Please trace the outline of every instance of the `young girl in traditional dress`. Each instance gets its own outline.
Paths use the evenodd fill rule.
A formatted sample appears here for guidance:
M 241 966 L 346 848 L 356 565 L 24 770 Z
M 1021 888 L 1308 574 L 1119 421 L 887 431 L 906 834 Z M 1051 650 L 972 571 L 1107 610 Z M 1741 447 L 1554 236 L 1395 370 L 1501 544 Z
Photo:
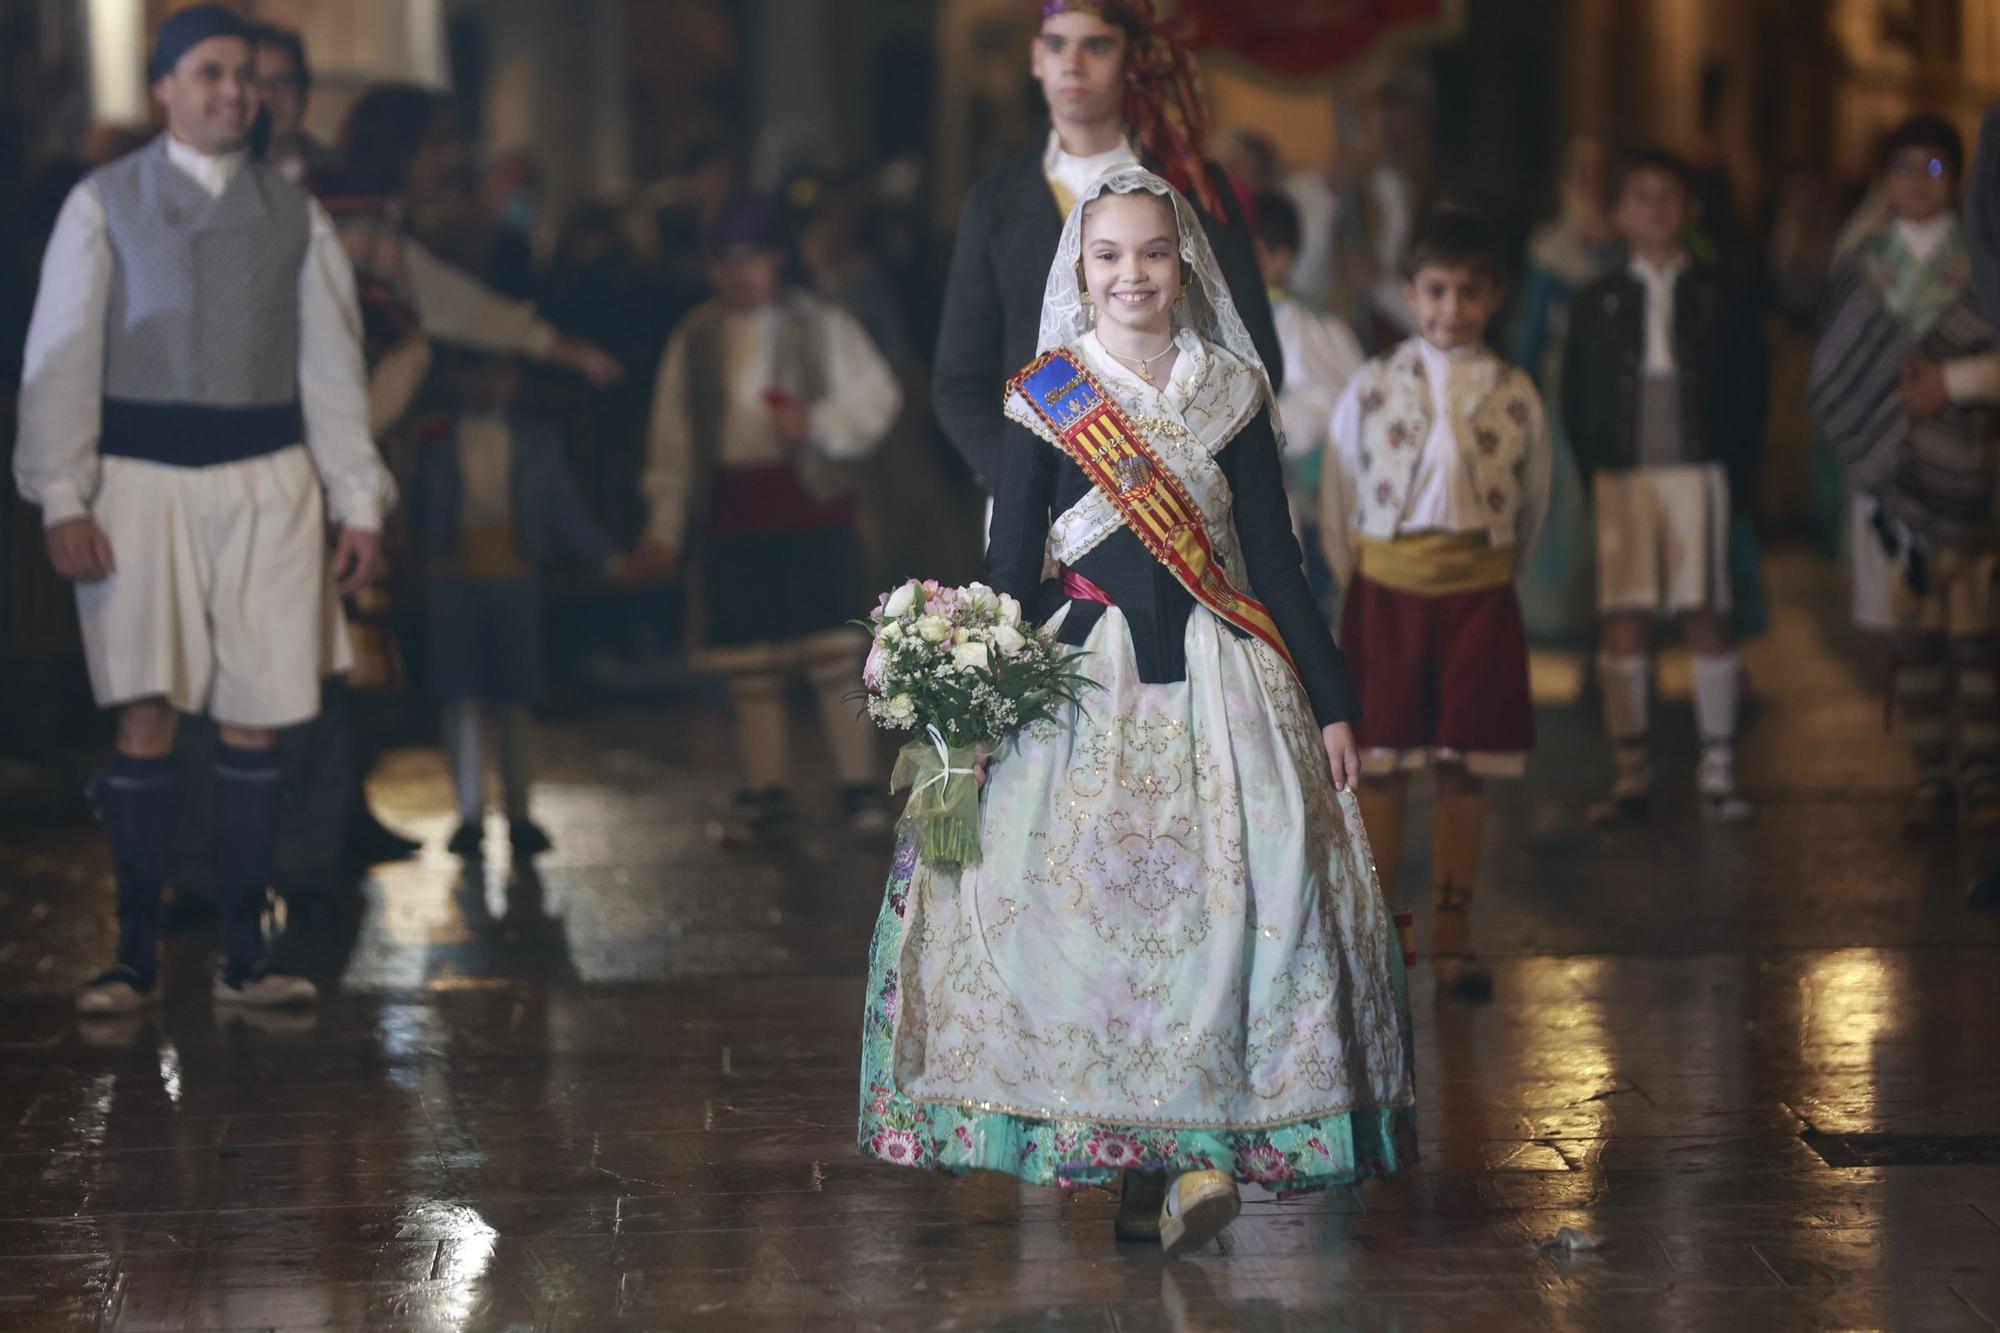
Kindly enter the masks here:
M 891 1163 L 954 1171 L 1002 1169 L 1039 1184 L 1107 1185 L 1124 1172 L 1119 1236 L 1158 1237 L 1170 1256 L 1204 1245 L 1238 1213 L 1238 1181 L 1290 1192 L 1343 1184 L 1403 1167 L 1413 1157 L 1413 1061 L 1401 963 L 1351 790 L 1359 772 L 1347 667 L 1311 597 L 1287 509 L 1272 387 L 1187 200 L 1150 171 L 1128 167 L 1099 178 L 1069 215 L 1048 283 L 1037 360 L 1009 383 L 1009 430 L 991 534 L 989 581 L 1086 654 L 1079 663 L 1096 685 L 1060 724 L 1032 726 L 993 755 L 984 798 L 982 864 L 953 877 L 929 871 L 906 840 L 896 859 L 873 946 L 863 1048 L 862 1149 Z

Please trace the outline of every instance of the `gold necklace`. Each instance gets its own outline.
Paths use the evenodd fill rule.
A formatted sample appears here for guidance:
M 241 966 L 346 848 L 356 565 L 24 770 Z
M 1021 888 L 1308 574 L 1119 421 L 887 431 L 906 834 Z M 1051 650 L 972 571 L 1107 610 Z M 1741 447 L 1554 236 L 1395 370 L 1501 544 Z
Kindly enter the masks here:
M 1151 367 L 1152 363 L 1161 359 L 1176 350 L 1176 344 L 1170 339 L 1169 344 L 1160 352 L 1150 357 L 1134 358 L 1126 356 L 1106 346 L 1105 350 L 1116 358 L 1136 371 L 1145 383 L 1152 386 L 1155 382 Z

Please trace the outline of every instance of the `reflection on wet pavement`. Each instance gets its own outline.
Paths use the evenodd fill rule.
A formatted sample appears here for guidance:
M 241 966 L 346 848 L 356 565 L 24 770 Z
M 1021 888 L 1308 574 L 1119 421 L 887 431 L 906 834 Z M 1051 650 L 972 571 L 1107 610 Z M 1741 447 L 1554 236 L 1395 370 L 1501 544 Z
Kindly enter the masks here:
M 31 1328 L 560 1328 L 1463 1329 L 1994 1328 L 2000 1319 L 2000 913 L 1968 907 L 1962 889 L 1987 847 L 1902 842 L 1893 799 L 1905 772 L 1874 697 L 1801 610 L 1749 656 L 1765 703 L 1743 753 L 1761 817 L 1743 830 L 1703 827 L 1684 796 L 1645 831 L 1595 833 L 1577 815 L 1604 775 L 1587 704 L 1548 710 L 1532 779 L 1503 798 L 1477 933 L 1497 966 L 1499 1000 L 1474 1010 L 1435 1000 L 1417 971 L 1424 1161 L 1406 1178 L 1288 1202 L 1256 1202 L 1210 1252 L 1174 1266 L 1111 1241 L 1109 1197 L 1035 1192 L 1003 1178 L 952 1181 L 863 1164 L 852 1147 L 859 983 L 884 857 L 837 830 L 830 791 L 813 788 L 799 846 L 740 856 L 717 848 L 707 826 L 725 796 L 723 734 L 710 716 L 632 713 L 554 726 L 540 814 L 559 842 L 534 874 L 504 859 L 463 867 L 440 849 L 453 823 L 442 765 L 420 751 L 392 755 L 376 788 L 384 813 L 429 843 L 419 860 L 378 870 L 351 904 L 296 923 L 287 947 L 337 988 L 317 1015 L 218 1017 L 205 998 L 203 938 L 176 939 L 163 1012 L 80 1027 L 67 1013 L 67 991 L 109 947 L 109 877 L 89 827 L 56 818 L 6 823 L 0 880 L 0 1326 Z M 1794 567 L 1779 582 L 1789 605 L 1805 605 L 1814 575 Z M 1563 1227 L 1595 1237 L 1596 1249 L 1551 1248 Z M 1420 901 L 1424 877 L 1413 847 L 1408 893 Z

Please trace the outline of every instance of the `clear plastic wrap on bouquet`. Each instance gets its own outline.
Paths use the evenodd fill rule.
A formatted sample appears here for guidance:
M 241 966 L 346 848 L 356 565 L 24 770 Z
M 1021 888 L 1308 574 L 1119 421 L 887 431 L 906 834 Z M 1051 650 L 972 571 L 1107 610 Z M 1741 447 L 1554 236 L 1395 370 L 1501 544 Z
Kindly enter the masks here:
M 948 746 L 934 726 L 926 736 L 909 742 L 899 752 L 891 779 L 891 792 L 909 789 L 911 794 L 898 826 L 915 838 L 920 859 L 935 871 L 952 875 L 981 862 L 980 789 L 975 775 L 976 745 Z

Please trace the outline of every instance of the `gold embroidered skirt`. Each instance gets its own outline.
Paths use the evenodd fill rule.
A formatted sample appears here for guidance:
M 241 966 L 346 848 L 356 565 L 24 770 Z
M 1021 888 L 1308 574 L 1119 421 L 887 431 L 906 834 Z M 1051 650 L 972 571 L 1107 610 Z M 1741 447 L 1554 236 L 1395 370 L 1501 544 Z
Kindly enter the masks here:
M 1399 954 L 1352 795 L 1333 791 L 1318 729 L 1300 686 L 1268 647 L 1232 635 L 1199 608 L 1187 624 L 1188 680 L 1167 685 L 1140 682 L 1125 620 L 1114 607 L 1091 632 L 1083 665 L 1099 684 L 1067 726 L 1039 726 L 1003 751 L 994 767 L 983 820 L 985 863 L 956 877 L 937 876 L 901 850 L 877 931 L 865 1035 L 862 1146 L 883 1160 L 951 1169 L 999 1168 L 1036 1180 L 1083 1180 L 1117 1166 L 1209 1164 L 1300 1189 L 1394 1168 L 1408 1158 L 1413 1063 Z

